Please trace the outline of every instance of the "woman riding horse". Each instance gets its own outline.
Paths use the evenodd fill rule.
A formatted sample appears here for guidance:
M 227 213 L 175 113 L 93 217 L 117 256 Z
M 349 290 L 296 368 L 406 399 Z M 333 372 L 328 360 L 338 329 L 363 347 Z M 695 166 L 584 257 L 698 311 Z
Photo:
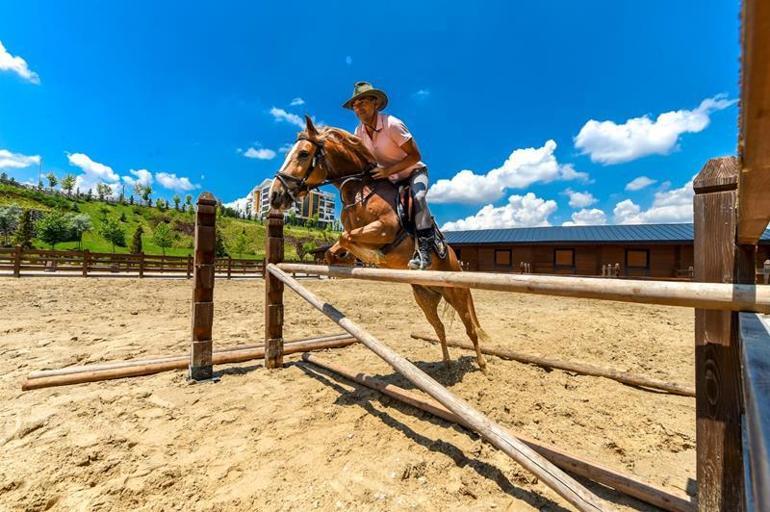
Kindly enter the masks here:
M 405 269 L 413 253 L 414 241 L 402 228 L 396 211 L 397 189 L 390 180 L 373 180 L 369 171 L 377 166 L 373 156 L 359 138 L 339 128 L 327 127 L 316 129 L 310 118 L 306 116 L 306 130 L 300 133 L 274 180 L 269 193 L 271 206 L 282 211 L 291 207 L 311 190 L 327 184 L 334 185 L 339 191 L 343 206 L 341 217 L 344 231 L 337 242 L 327 251 L 326 257 L 329 264 L 342 263 L 352 264 L 357 259 L 382 268 Z M 443 359 L 447 364 L 450 360 L 444 326 L 438 314 L 438 306 L 442 298 L 458 313 L 475 348 L 479 367 L 484 371 L 486 364 L 479 346 L 479 337 L 486 338 L 477 317 L 470 289 L 460 288 L 412 285 L 414 297 L 441 342 Z M 430 270 L 447 271 L 462 271 L 452 248 L 447 246 L 444 257 L 434 259 Z
M 411 133 L 399 118 L 380 112 L 388 105 L 388 98 L 385 92 L 373 87 L 369 82 L 356 82 L 352 97 L 343 104 L 343 108 L 352 109 L 360 122 L 355 130 L 355 135 L 360 139 L 376 160 L 377 166 L 372 172 L 372 176 L 377 179 L 387 178 L 394 183 L 409 180 L 416 210 L 415 218 L 417 241 L 414 257 L 409 261 L 409 268 L 423 270 L 431 266 L 431 254 L 434 241 L 433 221 L 427 203 L 426 197 L 428 189 L 428 169 L 422 161 L 420 152 Z

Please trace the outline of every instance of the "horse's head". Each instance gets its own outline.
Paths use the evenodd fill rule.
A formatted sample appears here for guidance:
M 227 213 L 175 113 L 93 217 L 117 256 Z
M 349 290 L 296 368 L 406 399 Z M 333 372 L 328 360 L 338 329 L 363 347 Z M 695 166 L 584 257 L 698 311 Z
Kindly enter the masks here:
M 309 191 L 322 183 L 327 177 L 328 169 L 326 168 L 324 143 L 309 116 L 306 116 L 306 130 L 299 135 L 292 148 L 288 151 L 284 162 L 274 179 L 269 193 L 270 203 L 273 208 L 284 210 L 290 207 L 296 200 L 305 196 Z

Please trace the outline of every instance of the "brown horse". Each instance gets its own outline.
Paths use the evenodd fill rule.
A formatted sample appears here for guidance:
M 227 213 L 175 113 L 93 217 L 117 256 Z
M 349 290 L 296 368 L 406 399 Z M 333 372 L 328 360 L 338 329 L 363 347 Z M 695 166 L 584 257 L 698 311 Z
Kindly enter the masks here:
M 328 264 L 353 264 L 356 258 L 368 264 L 391 269 L 406 269 L 414 250 L 414 239 L 410 236 L 404 236 L 396 212 L 397 188 L 388 180 L 374 181 L 367 172 L 376 165 L 371 154 L 357 137 L 341 129 L 330 127 L 316 128 L 306 115 L 306 130 L 300 133 L 272 184 L 270 192 L 270 203 L 273 208 L 286 210 L 311 190 L 325 184 L 333 184 L 339 191 L 343 206 L 341 217 L 344 231 L 340 238 L 325 254 Z M 447 364 L 450 359 L 446 343 L 445 329 L 437 311 L 442 297 L 457 311 L 475 348 L 479 367 L 485 371 L 486 363 L 479 346 L 479 337 L 486 338 L 477 318 L 470 290 L 465 288 L 435 287 L 412 285 L 414 297 L 441 341 L 443 359 Z M 434 257 L 430 270 L 462 271 L 452 247 L 448 247 L 445 259 Z

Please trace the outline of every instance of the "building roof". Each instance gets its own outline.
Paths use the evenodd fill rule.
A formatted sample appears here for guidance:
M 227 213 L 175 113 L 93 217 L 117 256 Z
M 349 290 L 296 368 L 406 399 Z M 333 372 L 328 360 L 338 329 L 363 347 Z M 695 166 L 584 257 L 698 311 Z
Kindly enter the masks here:
M 562 226 L 452 231 L 444 232 L 448 242 L 453 245 L 474 244 L 523 244 L 546 243 L 641 243 L 645 242 L 664 243 L 693 243 L 693 223 L 672 224 L 612 225 L 590 226 Z M 770 228 L 761 236 L 761 242 L 770 244 Z

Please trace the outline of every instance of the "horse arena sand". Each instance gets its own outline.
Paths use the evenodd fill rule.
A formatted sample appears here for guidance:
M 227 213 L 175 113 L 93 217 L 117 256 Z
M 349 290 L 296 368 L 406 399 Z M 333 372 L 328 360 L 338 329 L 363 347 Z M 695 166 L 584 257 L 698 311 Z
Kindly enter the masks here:
M 33 370 L 189 351 L 191 281 L 42 277 L 3 280 L 0 293 L 0 510 L 331 511 L 443 510 L 563 511 L 571 506 L 508 457 L 466 430 L 300 362 L 300 355 L 287 356 L 284 370 L 267 371 L 261 361 L 214 368 L 222 381 L 188 386 L 182 370 L 151 376 L 22 392 L 20 382 Z M 695 491 L 695 399 L 645 391 L 605 379 L 553 371 L 488 356 L 489 375 L 479 372 L 472 353 L 451 347 L 452 366 L 444 367 L 439 346 L 409 338 L 410 332 L 433 333 L 406 285 L 338 280 L 302 280 L 308 286 L 461 397 L 509 429 L 549 443 L 674 491 Z M 602 365 L 690 385 L 694 382 L 693 310 L 475 290 L 479 318 L 495 346 Z M 214 349 L 261 342 L 264 330 L 264 283 L 260 280 L 216 280 Z M 341 331 L 287 288 L 285 338 L 291 339 Z M 318 353 L 321 357 L 413 390 L 413 386 L 362 345 Z M 588 487 L 611 501 L 619 510 L 656 510 L 590 482 Z M 445 318 L 450 338 L 465 339 L 461 321 Z

